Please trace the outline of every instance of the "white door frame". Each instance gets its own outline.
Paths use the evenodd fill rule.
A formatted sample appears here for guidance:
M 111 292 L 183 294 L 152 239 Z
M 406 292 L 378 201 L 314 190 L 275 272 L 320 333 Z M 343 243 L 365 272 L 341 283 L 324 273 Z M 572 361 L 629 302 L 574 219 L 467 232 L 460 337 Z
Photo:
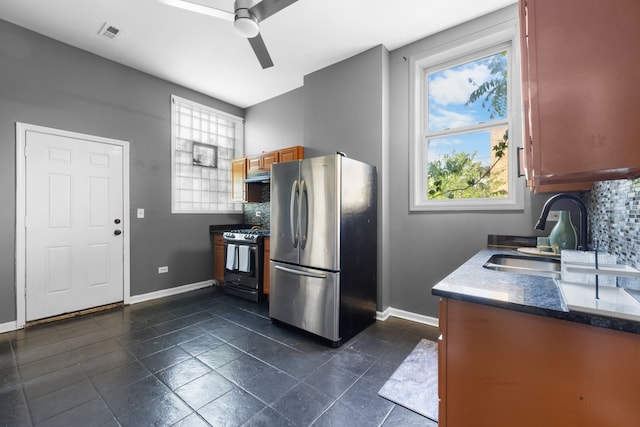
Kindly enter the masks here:
M 125 304 L 130 303 L 130 234 L 131 230 L 129 214 L 129 142 L 63 130 L 24 123 L 16 122 L 16 247 L 15 251 L 16 261 L 16 329 L 23 328 L 26 323 L 26 218 L 26 163 L 25 148 L 27 131 L 32 131 L 70 138 L 87 139 L 95 142 L 120 146 L 123 148 L 123 221 L 125 228 L 123 235 L 123 295 Z

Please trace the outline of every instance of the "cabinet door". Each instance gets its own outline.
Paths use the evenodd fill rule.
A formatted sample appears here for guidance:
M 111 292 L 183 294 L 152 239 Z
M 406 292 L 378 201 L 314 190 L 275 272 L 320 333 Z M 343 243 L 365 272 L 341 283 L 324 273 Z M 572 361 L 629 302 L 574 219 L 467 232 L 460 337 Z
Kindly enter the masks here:
M 281 161 L 279 159 L 279 152 L 277 151 L 271 151 L 273 152 L 263 153 L 261 157 L 261 168 L 264 170 L 271 170 L 271 164 Z
M 440 328 L 444 327 L 445 366 L 438 369 L 444 371 L 445 402 L 439 407 L 447 413 L 439 415 L 439 426 L 507 426 L 516 425 L 520 427 L 555 426 L 626 426 L 637 425 L 640 418 L 640 407 L 637 403 L 640 398 L 640 369 L 636 358 L 640 351 L 640 335 L 575 322 L 450 299 L 446 301 L 444 316 L 440 320 Z
M 247 175 L 255 174 L 260 172 L 262 168 L 261 157 L 261 155 L 255 155 L 247 157 Z
M 234 202 L 246 202 L 246 185 L 244 181 L 246 177 L 246 158 L 240 158 L 238 159 L 233 159 L 231 163 L 231 171 L 232 175 L 231 180 L 231 200 Z
M 224 242 L 222 236 L 217 233 L 214 237 L 213 259 L 214 267 L 214 280 L 218 281 L 219 284 L 223 284 L 224 282 L 225 258 L 224 247 Z
M 629 47 L 629 40 L 640 40 L 640 25 L 636 22 L 640 12 L 640 2 L 617 0 L 606 2 L 599 0 L 520 0 L 523 61 L 523 96 L 525 103 L 526 134 L 529 140 L 525 142 L 527 176 L 535 191 L 564 191 L 589 189 L 593 181 L 606 179 L 627 178 L 640 174 L 640 153 L 636 139 L 640 131 L 639 109 L 640 87 L 636 80 L 640 73 L 640 56 L 635 49 Z
M 270 240 L 267 236 L 264 240 L 264 254 L 263 289 L 264 294 L 269 294 L 270 290 Z
M 279 162 L 285 162 L 303 159 L 304 157 L 304 148 L 301 146 L 295 146 L 279 150 Z

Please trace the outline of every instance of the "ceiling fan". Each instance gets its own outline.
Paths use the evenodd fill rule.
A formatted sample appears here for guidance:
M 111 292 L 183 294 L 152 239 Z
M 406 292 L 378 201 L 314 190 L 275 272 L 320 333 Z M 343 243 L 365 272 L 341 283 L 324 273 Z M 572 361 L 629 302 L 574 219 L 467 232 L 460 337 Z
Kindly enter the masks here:
M 260 34 L 259 27 L 260 22 L 290 5 L 298 0 L 264 0 L 254 5 L 252 0 L 235 0 L 234 5 L 234 12 L 230 12 L 187 0 L 158 0 L 162 3 L 195 12 L 234 22 L 234 27 L 237 33 L 241 36 L 247 38 L 263 69 L 273 66 L 273 63 L 263 40 Z

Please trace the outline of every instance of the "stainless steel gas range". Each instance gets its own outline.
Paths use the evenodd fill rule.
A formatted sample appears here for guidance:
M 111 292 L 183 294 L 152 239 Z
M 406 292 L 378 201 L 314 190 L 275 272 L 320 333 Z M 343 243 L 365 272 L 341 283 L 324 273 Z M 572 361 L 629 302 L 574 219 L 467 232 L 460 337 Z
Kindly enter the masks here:
M 240 229 L 223 232 L 223 237 L 225 244 L 225 260 L 224 289 L 225 293 L 257 302 L 265 298 L 263 290 L 263 279 L 265 272 L 265 267 L 263 262 L 264 250 L 264 237 L 269 235 L 269 231 L 262 229 Z

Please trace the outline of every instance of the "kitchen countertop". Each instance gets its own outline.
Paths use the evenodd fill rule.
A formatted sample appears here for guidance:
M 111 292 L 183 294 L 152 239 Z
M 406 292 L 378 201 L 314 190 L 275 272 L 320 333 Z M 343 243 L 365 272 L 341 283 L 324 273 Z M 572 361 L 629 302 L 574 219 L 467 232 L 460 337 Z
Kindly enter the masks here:
M 601 327 L 640 334 L 640 322 L 599 315 L 575 312 L 569 312 L 564 303 L 554 279 L 535 276 L 491 270 L 481 267 L 493 254 L 520 254 L 513 249 L 487 248 L 479 252 L 432 288 L 432 294 L 437 296 L 497 307 L 522 312 L 586 324 Z M 631 293 L 638 300 L 638 293 Z

